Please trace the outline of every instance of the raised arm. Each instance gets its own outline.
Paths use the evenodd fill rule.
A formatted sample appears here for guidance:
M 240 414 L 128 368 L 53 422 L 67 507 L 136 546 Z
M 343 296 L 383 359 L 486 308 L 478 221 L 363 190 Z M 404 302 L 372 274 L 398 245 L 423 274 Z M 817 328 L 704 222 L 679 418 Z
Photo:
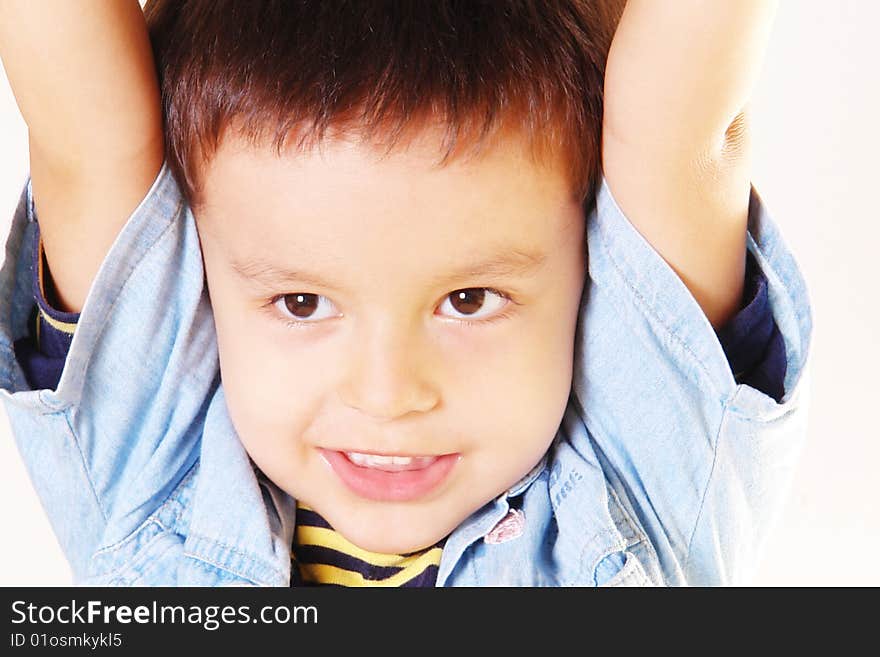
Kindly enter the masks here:
M 628 219 L 672 267 L 687 286 L 713 326 L 719 328 L 739 309 L 744 283 L 746 225 L 750 191 L 750 158 L 748 100 L 757 79 L 776 9 L 776 0 L 676 0 L 672 2 L 628 0 L 610 51 L 606 70 L 603 151 L 603 167 L 610 190 Z
M 29 130 L 31 180 L 44 248 L 54 286 L 53 302 L 62 310 L 80 311 L 100 265 L 126 219 L 144 197 L 161 166 L 164 156 L 160 96 L 145 22 L 138 0 L 1 0 L 0 5 L 0 55 L 17 102 Z

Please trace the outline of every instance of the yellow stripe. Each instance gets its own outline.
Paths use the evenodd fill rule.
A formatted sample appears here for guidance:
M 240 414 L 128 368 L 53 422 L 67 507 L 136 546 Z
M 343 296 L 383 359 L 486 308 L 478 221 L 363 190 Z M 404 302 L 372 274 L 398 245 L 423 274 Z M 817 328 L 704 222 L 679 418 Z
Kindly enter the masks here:
M 74 333 L 77 326 L 77 323 L 62 322 L 51 317 L 44 312 L 42 308 L 40 308 L 40 315 L 48 324 L 57 330 L 70 334 Z
M 301 545 L 312 545 L 330 548 L 357 558 L 372 565 L 387 567 L 391 566 L 406 567 L 414 563 L 424 555 L 436 552 L 436 564 L 439 560 L 442 548 L 433 548 L 426 553 L 419 553 L 405 557 L 401 555 L 375 553 L 364 550 L 348 541 L 337 532 L 329 528 L 306 526 L 297 526 L 296 531 L 296 542 Z
M 300 572 L 304 581 L 309 582 L 316 582 L 328 584 L 335 584 L 350 587 L 362 587 L 366 586 L 385 587 L 391 586 L 387 580 L 375 581 L 365 580 L 361 574 L 325 564 L 299 564 Z
M 70 334 L 74 334 L 76 327 L 76 323 L 63 322 L 55 319 L 46 314 L 40 306 L 40 314 L 48 324 L 57 330 Z M 46 299 L 44 283 L 43 262 L 43 248 L 42 237 L 40 237 L 38 248 L 38 274 L 39 290 L 41 295 L 44 300 Z M 39 347 L 39 320 L 37 323 L 37 343 Z
M 440 548 L 433 548 L 420 556 L 407 568 L 385 579 L 379 580 L 368 580 L 360 573 L 325 564 L 299 564 L 300 572 L 305 581 L 335 584 L 351 587 L 397 587 L 418 576 L 428 567 L 432 565 L 439 565 Z
M 39 288 L 41 296 L 45 299 L 43 280 L 43 252 L 42 237 L 40 237 L 38 244 L 37 264 L 38 274 L 38 278 Z

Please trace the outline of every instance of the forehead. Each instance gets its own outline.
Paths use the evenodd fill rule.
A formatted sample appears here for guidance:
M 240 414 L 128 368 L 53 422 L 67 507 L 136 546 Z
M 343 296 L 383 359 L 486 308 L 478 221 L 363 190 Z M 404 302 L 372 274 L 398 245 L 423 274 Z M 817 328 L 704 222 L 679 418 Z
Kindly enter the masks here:
M 428 136 L 384 157 L 371 147 L 342 140 L 325 143 L 313 151 L 279 156 L 269 148 L 257 148 L 233 137 L 224 140 L 203 176 L 203 202 L 198 215 L 200 230 L 223 244 L 228 256 L 238 261 L 256 259 L 284 266 L 301 259 L 310 261 L 318 253 L 325 265 L 373 264 L 378 267 L 392 259 L 396 264 L 437 268 L 456 254 L 477 257 L 498 248 L 531 252 L 550 251 L 583 229 L 580 205 L 571 199 L 570 189 L 562 168 L 533 162 L 526 144 L 512 138 L 499 142 L 475 157 L 452 160 L 439 166 L 440 140 Z

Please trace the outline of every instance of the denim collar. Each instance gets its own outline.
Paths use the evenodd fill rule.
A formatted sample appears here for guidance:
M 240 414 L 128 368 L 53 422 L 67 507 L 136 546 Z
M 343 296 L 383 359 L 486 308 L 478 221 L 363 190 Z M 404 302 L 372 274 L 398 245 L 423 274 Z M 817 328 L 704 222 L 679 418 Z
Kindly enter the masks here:
M 546 468 L 549 454 L 545 453 L 541 459 L 531 470 L 500 496 L 491 501 L 469 517 L 450 534 L 445 543 L 438 572 L 437 585 L 442 587 L 467 548 L 476 541 L 486 536 L 509 512 L 511 499 L 524 493 Z
M 444 586 L 469 546 L 487 536 L 515 505 L 526 520 L 525 533 L 517 542 L 527 552 L 530 544 L 543 539 L 543 523 L 550 513 L 558 531 L 553 545 L 554 565 L 552 574 L 545 578 L 535 576 L 534 584 L 573 585 L 595 585 L 597 571 L 602 560 L 615 552 L 622 552 L 642 540 L 642 535 L 631 518 L 622 513 L 620 504 L 611 502 L 616 493 L 611 490 L 589 434 L 574 404 L 569 403 L 556 436 L 547 453 L 533 469 L 506 492 L 486 505 L 461 524 L 448 538 L 441 558 L 437 586 Z M 486 557 L 476 561 L 471 572 L 462 580 L 466 585 L 493 581 L 499 567 L 498 560 L 512 557 L 492 544 L 481 553 Z
M 228 413 L 223 388 L 221 384 L 211 401 L 206 417 L 202 440 L 200 461 L 187 537 L 184 547 L 187 556 L 223 570 L 233 576 L 261 586 L 288 586 L 290 578 L 290 548 L 294 533 L 296 503 L 292 497 L 277 487 L 254 465 L 240 441 Z M 188 571 L 194 585 L 204 584 L 204 568 L 194 568 Z

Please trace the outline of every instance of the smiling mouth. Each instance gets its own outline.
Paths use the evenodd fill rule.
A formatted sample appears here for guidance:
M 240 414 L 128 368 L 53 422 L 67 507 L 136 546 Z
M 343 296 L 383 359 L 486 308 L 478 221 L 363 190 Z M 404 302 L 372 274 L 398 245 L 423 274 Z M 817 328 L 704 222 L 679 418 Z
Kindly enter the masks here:
M 321 455 L 339 479 L 350 491 L 363 498 L 377 501 L 398 502 L 413 501 L 423 498 L 446 481 L 461 458 L 461 454 L 455 453 L 439 455 L 400 455 L 376 454 L 318 448 Z

